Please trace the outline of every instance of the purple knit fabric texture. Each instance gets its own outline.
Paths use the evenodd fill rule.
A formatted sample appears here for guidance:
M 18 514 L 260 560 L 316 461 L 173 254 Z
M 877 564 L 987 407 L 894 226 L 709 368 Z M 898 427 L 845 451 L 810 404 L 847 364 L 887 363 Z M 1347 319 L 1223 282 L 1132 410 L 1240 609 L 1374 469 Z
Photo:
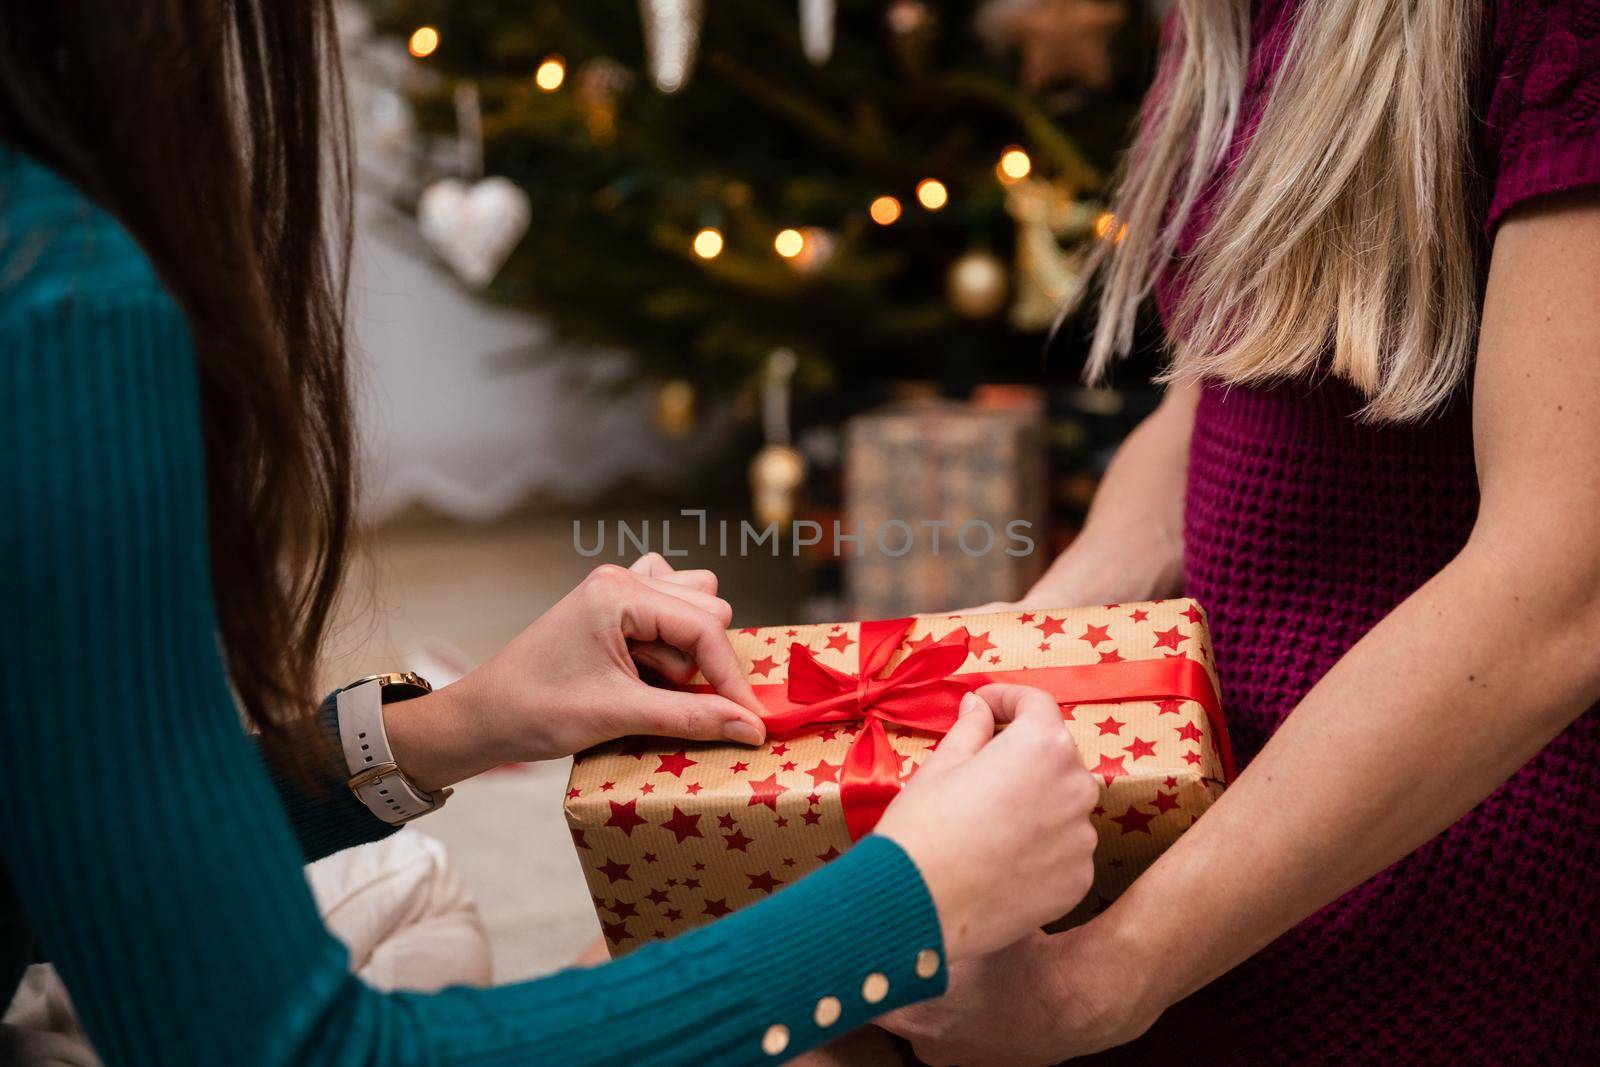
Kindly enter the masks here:
M 1134 1062 L 1326 1063 L 1393 1062 L 1600 1063 L 1600 709 L 1591 709 L 1483 803 L 1437 838 L 1309 919 L 1239 968 L 1170 1010 L 1144 1039 L 1106 1058 Z M 1208 609 L 1233 744 L 1243 767 L 1312 687 L 1357 640 L 1453 557 L 1468 539 L 1478 503 L 1468 390 L 1421 424 L 1372 426 L 1353 418 L 1361 399 L 1341 382 L 1306 380 L 1264 388 L 1204 387 L 1191 447 L 1185 522 L 1187 590 Z M 1505 211 L 1530 198 L 1600 182 L 1600 0 L 1502 0 L 1485 7 L 1476 170 L 1490 234 Z M 1258 7 L 1245 114 L 1260 106 L 1292 24 L 1297 0 L 1263 0 Z M 1439 773 L 1428 767 L 1394 766 L 1395 777 Z M 1484 618 L 1486 628 L 1515 624 Z

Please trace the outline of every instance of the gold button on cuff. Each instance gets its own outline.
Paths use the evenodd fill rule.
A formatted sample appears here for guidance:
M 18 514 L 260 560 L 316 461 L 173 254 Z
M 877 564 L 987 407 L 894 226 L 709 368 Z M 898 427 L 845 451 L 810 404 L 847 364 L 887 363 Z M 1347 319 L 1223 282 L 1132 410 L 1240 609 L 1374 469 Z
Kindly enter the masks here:
M 814 1018 L 816 1025 L 820 1028 L 826 1028 L 838 1021 L 842 1012 L 842 1005 L 838 998 L 831 996 L 824 996 L 817 1002 L 814 1012 Z
M 915 962 L 915 974 L 922 979 L 930 979 L 938 973 L 941 963 L 939 953 L 932 949 L 924 949 L 918 953 Z
M 874 972 L 865 979 L 862 986 L 862 997 L 868 1004 L 876 1004 L 880 1002 L 887 996 L 889 989 L 889 980 L 886 975 L 880 972 Z
M 771 1056 L 778 1056 L 787 1049 L 790 1039 L 790 1033 L 787 1027 L 781 1024 L 773 1024 L 765 1031 L 762 1041 L 762 1048 L 765 1053 Z

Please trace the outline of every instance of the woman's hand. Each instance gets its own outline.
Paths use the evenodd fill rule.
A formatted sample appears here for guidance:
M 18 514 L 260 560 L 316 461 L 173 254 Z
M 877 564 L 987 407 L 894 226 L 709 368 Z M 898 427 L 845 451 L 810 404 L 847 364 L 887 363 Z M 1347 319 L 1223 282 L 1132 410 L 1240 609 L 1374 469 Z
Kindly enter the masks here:
M 1088 819 L 1099 790 L 1082 762 L 1055 702 L 1040 689 L 995 683 L 963 698 L 958 721 L 887 809 L 874 831 L 898 842 L 917 864 L 938 909 L 946 953 L 952 962 L 996 951 L 1068 912 L 1091 886 L 1096 835 Z M 996 719 L 1012 723 L 999 737 L 993 736 Z
M 492 658 L 459 681 L 428 696 L 385 707 L 385 725 L 397 764 L 423 789 L 435 790 L 502 763 L 557 758 L 624 735 L 648 734 L 759 745 L 766 735 L 760 706 L 724 632 L 733 612 L 716 594 L 716 578 L 708 571 L 676 572 L 660 557 L 651 553 L 628 568 L 603 565 Z M 698 695 L 655 687 L 640 678 L 638 663 L 674 682 L 686 682 L 698 669 L 717 692 Z
M 1138 952 L 1121 952 L 1100 942 L 1094 923 L 1051 936 L 1038 931 L 999 952 L 951 966 L 947 993 L 939 999 L 907 1007 L 885 1018 L 879 1024 L 911 1042 L 919 1059 L 932 1067 L 1049 1064 L 1123 1044 L 1142 1034 L 1159 1015 L 1159 1007 L 1142 993 L 1151 971 Z

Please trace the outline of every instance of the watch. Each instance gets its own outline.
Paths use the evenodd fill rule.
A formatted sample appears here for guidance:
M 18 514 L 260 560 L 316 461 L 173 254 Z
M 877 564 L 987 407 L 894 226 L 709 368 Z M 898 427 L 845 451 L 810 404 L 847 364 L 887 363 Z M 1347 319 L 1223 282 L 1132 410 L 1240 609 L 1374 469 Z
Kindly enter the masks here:
M 448 787 L 432 793 L 418 788 L 394 762 L 384 725 L 383 705 L 418 697 L 432 692 L 428 682 L 412 672 L 373 675 L 354 680 L 336 693 L 337 727 L 349 774 L 346 785 L 359 800 L 384 822 L 398 825 L 439 808 L 452 793 Z

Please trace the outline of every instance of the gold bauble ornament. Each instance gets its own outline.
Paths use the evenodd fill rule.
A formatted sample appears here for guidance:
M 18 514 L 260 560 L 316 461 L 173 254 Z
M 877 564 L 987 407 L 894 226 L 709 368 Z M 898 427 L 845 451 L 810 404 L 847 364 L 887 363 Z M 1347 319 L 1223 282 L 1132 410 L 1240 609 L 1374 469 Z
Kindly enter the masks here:
M 788 444 L 769 444 L 762 447 L 753 458 L 749 470 L 753 508 L 758 521 L 764 527 L 773 524 L 786 527 L 794 518 L 799 490 L 804 483 L 807 471 L 806 459 L 798 450 Z
M 947 279 L 947 292 L 950 305 L 961 315 L 977 319 L 993 316 L 1003 308 L 1007 297 L 1008 281 L 1006 268 L 991 251 L 976 249 L 964 254 L 952 264 Z
M 668 438 L 681 439 L 692 433 L 696 425 L 696 391 L 692 384 L 679 378 L 661 383 L 656 393 L 652 419 L 659 432 Z

